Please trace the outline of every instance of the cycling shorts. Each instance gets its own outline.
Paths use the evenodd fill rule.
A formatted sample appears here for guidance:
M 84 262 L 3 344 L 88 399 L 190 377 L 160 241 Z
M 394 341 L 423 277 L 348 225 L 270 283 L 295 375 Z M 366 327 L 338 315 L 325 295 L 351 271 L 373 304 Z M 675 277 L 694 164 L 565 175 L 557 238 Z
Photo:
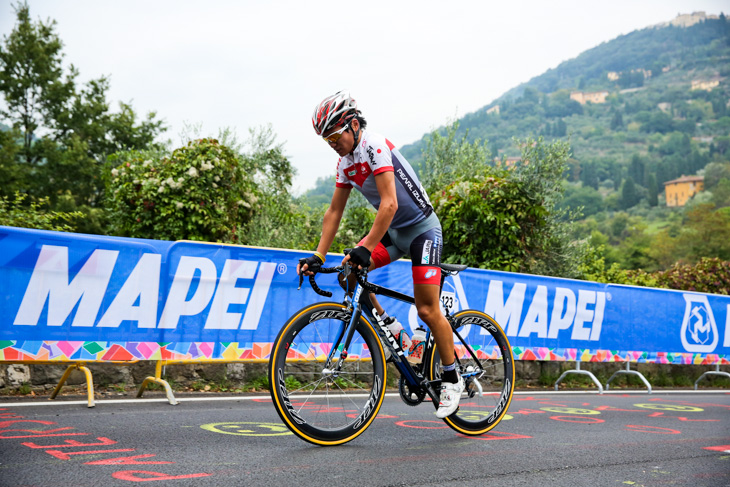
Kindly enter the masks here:
M 443 245 L 441 225 L 436 214 L 432 214 L 420 222 L 410 226 L 396 229 L 390 228 L 386 234 L 373 251 L 371 256 L 373 263 L 371 270 L 382 267 L 406 255 L 410 256 L 412 263 L 412 272 L 414 284 L 433 284 L 440 285 L 441 271 L 439 267 Z

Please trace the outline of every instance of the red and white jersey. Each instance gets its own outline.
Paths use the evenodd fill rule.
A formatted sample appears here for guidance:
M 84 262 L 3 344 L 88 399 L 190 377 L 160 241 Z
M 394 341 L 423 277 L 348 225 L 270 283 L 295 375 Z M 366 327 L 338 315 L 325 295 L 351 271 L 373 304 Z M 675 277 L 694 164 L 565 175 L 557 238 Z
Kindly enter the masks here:
M 380 205 L 380 197 L 375 181 L 375 176 L 383 172 L 390 171 L 394 172 L 398 208 L 391 224 L 391 228 L 400 228 L 409 226 L 421 221 L 430 215 L 433 211 L 430 201 L 413 169 L 392 143 L 383 136 L 363 130 L 360 143 L 354 151 L 338 161 L 336 187 L 356 187 L 377 210 Z

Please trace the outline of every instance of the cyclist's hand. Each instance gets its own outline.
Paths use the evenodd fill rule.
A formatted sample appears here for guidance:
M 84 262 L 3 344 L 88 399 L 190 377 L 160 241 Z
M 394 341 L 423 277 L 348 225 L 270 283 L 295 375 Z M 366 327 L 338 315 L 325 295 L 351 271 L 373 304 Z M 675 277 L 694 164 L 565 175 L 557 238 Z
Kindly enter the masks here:
M 302 273 L 307 276 L 312 275 L 319 271 L 324 261 L 317 255 L 312 255 L 312 256 L 305 258 L 300 259 L 297 268 L 297 274 L 301 275 Z
M 348 253 L 342 261 L 343 265 L 349 261 L 352 264 L 360 268 L 365 267 L 369 267 L 370 263 L 371 251 L 363 246 L 357 246 Z

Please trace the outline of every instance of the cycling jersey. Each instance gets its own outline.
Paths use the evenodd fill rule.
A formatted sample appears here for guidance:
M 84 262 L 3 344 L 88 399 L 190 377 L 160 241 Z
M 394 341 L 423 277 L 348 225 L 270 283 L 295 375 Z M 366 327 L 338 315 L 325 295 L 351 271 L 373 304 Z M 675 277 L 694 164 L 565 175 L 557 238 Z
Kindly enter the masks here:
M 383 136 L 363 130 L 360 143 L 351 154 L 341 158 L 338 162 L 336 183 L 337 187 L 356 187 L 377 210 L 380 205 L 380 196 L 375 181 L 375 176 L 383 172 L 390 171 L 394 172 L 398 207 L 391 224 L 391 228 L 401 228 L 416 224 L 428 217 L 433 211 L 430 201 L 413 169 L 392 143 Z

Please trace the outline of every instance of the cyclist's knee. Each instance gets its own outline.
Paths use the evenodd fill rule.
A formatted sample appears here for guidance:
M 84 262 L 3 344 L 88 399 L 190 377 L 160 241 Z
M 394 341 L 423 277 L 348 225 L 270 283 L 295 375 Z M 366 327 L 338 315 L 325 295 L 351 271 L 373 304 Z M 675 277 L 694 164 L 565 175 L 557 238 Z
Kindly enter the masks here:
M 418 317 L 423 321 L 428 324 L 432 324 L 441 316 L 441 312 L 440 308 L 437 303 L 437 306 L 426 305 L 422 305 L 417 307 Z

